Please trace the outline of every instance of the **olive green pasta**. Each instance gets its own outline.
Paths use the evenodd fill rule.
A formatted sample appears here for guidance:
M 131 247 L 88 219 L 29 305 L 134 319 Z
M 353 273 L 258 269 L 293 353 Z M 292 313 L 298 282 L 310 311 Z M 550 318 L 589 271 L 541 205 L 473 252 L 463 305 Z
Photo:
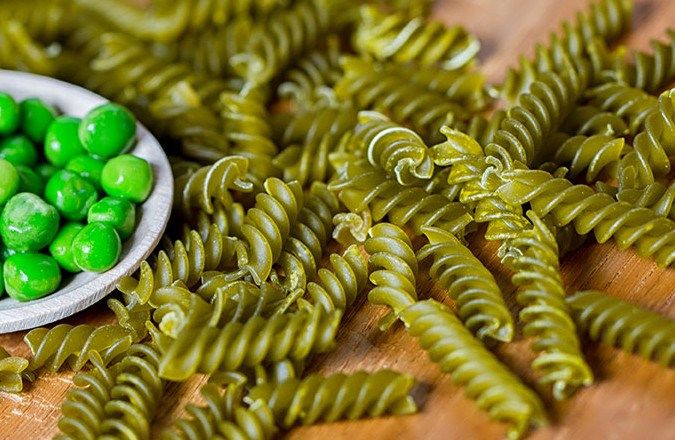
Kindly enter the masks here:
M 14 20 L 0 22 L 0 67 L 16 70 L 22 70 L 44 75 L 53 75 L 56 70 L 53 58 L 49 56 L 46 50 L 33 40 L 21 22 Z
M 430 276 L 444 288 L 452 299 L 456 301 L 458 309 L 458 314 L 467 328 L 481 340 L 492 339 L 503 342 L 508 342 L 513 338 L 514 330 L 513 320 L 504 301 L 501 291 L 493 276 L 473 254 L 453 235 L 443 230 L 436 228 L 422 228 L 429 242 L 417 252 L 417 258 L 420 262 L 432 256 L 432 262 L 429 272 Z
M 590 338 L 621 349 L 629 353 L 634 353 L 670 368 L 675 367 L 675 321 L 659 314 L 643 309 L 614 297 L 609 296 L 597 291 L 580 291 L 566 299 L 569 306 L 578 325 Z
M 304 186 L 313 181 L 325 182 L 334 174 L 334 170 L 329 161 L 329 155 L 340 148 L 342 139 L 357 125 L 357 113 L 353 106 L 347 103 L 337 103 L 329 102 L 316 104 L 295 114 L 286 126 L 280 141 L 285 145 L 290 145 L 282 151 L 274 160 L 275 165 L 283 171 L 284 181 L 296 180 Z
M 166 287 L 179 280 L 189 287 L 193 286 L 197 283 L 204 272 L 234 266 L 235 246 L 236 238 L 224 236 L 214 223 L 209 230 L 209 235 L 203 240 L 198 231 L 191 230 L 186 242 L 176 240 L 168 251 L 159 251 L 155 261 L 152 265 L 147 261 L 142 261 L 137 277 L 123 277 L 118 285 L 118 289 L 126 295 L 129 303 L 135 303 L 146 304 L 154 291 L 161 287 Z
M 216 384 L 207 384 L 202 387 L 201 392 L 205 405 L 201 407 L 191 403 L 186 406 L 186 412 L 192 417 L 188 419 L 180 419 L 176 421 L 172 430 L 164 433 L 164 438 L 170 439 L 193 440 L 203 440 L 215 438 L 262 440 L 273 438 L 278 429 L 275 423 L 271 409 L 262 400 L 255 400 L 248 408 L 242 404 L 243 389 L 240 385 L 231 384 L 222 392 Z
M 342 60 L 342 66 L 345 73 L 335 86 L 335 93 L 339 99 L 352 101 L 360 109 L 370 109 L 386 113 L 400 124 L 409 124 L 425 141 L 432 143 L 440 140 L 439 130 L 441 126 L 449 121 L 463 121 L 469 119 L 470 115 L 464 107 L 457 103 L 451 101 L 442 93 L 430 90 L 421 85 L 411 82 L 409 78 L 391 69 L 384 68 L 367 60 L 350 57 Z
M 376 417 L 389 414 L 398 415 L 416 413 L 417 407 L 409 394 L 415 382 L 412 376 L 395 372 L 391 370 L 381 370 L 374 373 L 360 371 L 348 374 L 339 373 L 324 377 L 317 375 L 311 375 L 301 380 L 292 378 L 276 384 L 270 383 L 259 384 L 252 388 L 245 400 L 253 402 L 261 399 L 270 407 L 279 426 L 289 428 L 297 424 L 309 425 L 320 421 L 329 422 L 340 420 L 353 420 L 365 417 Z
M 459 26 L 447 27 L 439 22 L 428 22 L 422 17 L 410 18 L 402 13 L 385 14 L 370 6 L 364 6 L 361 10 L 361 21 L 355 32 L 353 39 L 354 46 L 360 53 L 372 56 L 379 60 L 390 60 L 401 63 L 414 62 L 423 65 L 436 64 L 448 70 L 459 69 L 472 63 L 480 48 L 479 40 L 471 35 L 463 28 Z
M 615 198 L 620 201 L 630 203 L 637 207 L 645 207 L 650 209 L 656 213 L 656 215 L 669 218 L 675 221 L 675 181 L 667 186 L 659 182 L 655 182 L 640 189 L 634 188 L 626 188 L 617 192 Z
M 612 112 L 607 112 L 590 105 L 576 106 L 569 114 L 560 127 L 561 131 L 572 134 L 589 136 L 598 135 L 612 135 L 619 136 L 628 134 L 628 128 L 624 120 Z
M 245 210 L 242 204 L 234 202 L 226 207 L 217 201 L 213 203 L 213 213 L 209 214 L 203 210 L 193 211 L 189 217 L 183 220 L 186 222 L 182 224 L 182 238 L 184 242 L 189 240 L 190 231 L 194 229 L 199 232 L 202 240 L 207 240 L 212 225 L 216 226 L 222 235 L 226 235 L 236 237 L 241 237 L 241 226 L 243 223 L 245 215 Z M 168 246 L 164 248 L 166 250 L 172 248 Z M 177 216 L 181 214 L 176 213 Z
M 624 119 L 628 126 L 630 134 L 634 135 L 644 129 L 644 125 L 648 117 L 657 106 L 657 98 L 639 89 L 630 87 L 617 82 L 612 82 L 603 84 L 588 90 L 587 96 L 590 100 L 590 103 L 604 111 L 609 111 Z
M 11 356 L 4 348 L 0 346 L 0 392 L 13 393 L 20 393 L 23 389 L 23 377 L 24 371 L 29 367 L 29 360 L 16 356 Z
M 603 42 L 612 42 L 628 30 L 632 21 L 633 9 L 633 0 L 598 0 L 590 5 L 587 10 L 577 13 L 575 20 L 571 22 L 563 22 L 562 31 L 558 34 L 552 33 L 548 45 L 537 44 L 534 58 L 530 59 L 521 56 L 518 67 L 509 69 L 504 82 L 501 87 L 502 94 L 509 100 L 515 100 L 520 94 L 528 91 L 532 83 L 549 71 L 561 73 L 567 70 L 567 62 L 572 59 L 588 59 L 592 68 L 591 76 L 599 77 L 604 66 L 592 62 L 595 57 L 602 56 L 597 54 L 598 49 L 597 45 Z
M 135 303 L 126 305 L 114 298 L 107 301 L 108 308 L 114 313 L 117 320 L 117 324 L 129 332 L 132 338 L 132 342 L 136 343 L 142 340 L 146 337 L 148 332 L 146 327 L 146 323 L 150 318 L 151 307 L 146 304 L 141 304 Z
M 71 0 L 36 0 L 29 2 L 22 0 L 5 0 L 0 9 L 0 23 L 12 20 L 22 23 L 31 37 L 45 44 L 51 43 L 70 33 L 75 31 L 76 15 L 73 9 L 73 4 Z
M 572 137 L 567 140 L 557 149 L 554 159 L 557 164 L 569 166 L 569 174 L 572 179 L 585 172 L 585 182 L 591 182 L 595 181 L 599 174 L 611 164 L 617 163 L 625 149 L 625 140 L 622 138 L 616 138 L 610 135 L 603 135 L 599 134 L 591 136 L 579 135 Z
M 623 60 L 610 70 L 603 73 L 607 79 L 611 79 L 643 90 L 650 93 L 656 93 L 675 80 L 675 30 L 667 29 L 668 41 L 664 42 L 657 40 L 650 41 L 651 51 L 647 52 L 637 51 L 633 54 L 630 61 Z
M 332 13 L 336 7 L 324 0 L 305 0 L 297 2 L 290 8 L 272 14 L 254 28 L 250 38 L 250 42 L 245 51 L 231 58 L 236 72 L 253 84 L 263 84 L 278 76 L 281 71 L 295 58 L 310 50 L 330 30 Z
M 519 318 L 523 325 L 523 334 L 534 338 L 532 349 L 538 353 L 537 358 L 532 361 L 532 368 L 542 376 L 538 379 L 542 384 L 551 385 L 554 398 L 559 400 L 569 397 L 578 387 L 591 385 L 593 379 L 593 375 L 582 354 L 575 326 L 565 302 L 565 291 L 560 274 L 557 245 L 554 234 L 534 213 L 528 211 L 528 217 L 533 223 L 533 228 L 524 230 L 502 244 L 500 251 L 503 263 L 514 271 L 512 282 L 519 288 L 516 298 L 521 307 Z
M 511 439 L 521 438 L 531 426 L 538 427 L 547 424 L 547 418 L 543 405 L 536 394 L 521 383 L 520 379 L 501 363 L 461 323 L 446 306 L 432 299 L 415 303 L 402 311 L 400 317 L 412 335 L 417 338 L 420 344 L 429 354 L 431 360 L 437 363 L 443 372 L 449 373 L 456 384 L 464 387 L 466 395 L 473 400 L 494 419 L 508 424 L 507 437 Z
M 330 268 L 320 268 L 315 281 L 309 283 L 306 290 L 314 305 L 323 307 L 328 312 L 335 310 L 344 310 L 351 305 L 359 294 L 363 292 L 368 280 L 367 262 L 356 246 L 352 245 L 341 255 L 334 253 L 329 256 Z
M 381 221 L 386 217 L 388 221 L 400 227 L 410 226 L 416 234 L 420 235 L 422 226 L 435 226 L 449 231 L 454 234 L 460 234 L 471 221 L 471 216 L 461 203 L 451 202 L 444 196 L 440 194 L 430 194 L 420 187 L 404 187 L 393 179 L 389 178 L 381 171 L 362 163 L 350 163 L 346 168 L 338 180 L 329 184 L 329 188 L 338 192 L 338 196 L 351 212 L 358 213 L 369 210 L 375 223 Z
M 79 6 L 85 10 L 94 13 L 97 17 L 106 21 L 120 30 L 137 38 L 167 42 L 172 42 L 179 39 L 187 30 L 198 30 L 210 26 L 224 26 L 236 16 L 252 14 L 266 14 L 278 6 L 281 2 L 277 0 L 180 0 L 176 2 L 170 2 L 163 0 L 153 2 L 150 9 L 143 9 L 137 6 L 118 0 L 76 0 Z
M 254 366 L 262 363 L 278 361 L 284 359 L 301 360 L 314 353 L 321 353 L 332 349 L 337 328 L 341 318 L 341 312 L 326 313 L 320 306 L 311 311 L 299 311 L 292 314 L 275 315 L 268 319 L 256 316 L 243 323 L 231 322 L 221 327 L 206 327 L 184 328 L 174 341 L 169 345 L 160 362 L 160 377 L 174 381 L 184 381 L 196 372 L 212 373 L 218 370 L 235 370 L 242 366 Z
M 96 327 L 85 324 L 74 326 L 66 324 L 59 324 L 51 328 L 37 328 L 30 331 L 24 336 L 24 341 L 32 353 L 28 370 L 33 371 L 43 367 L 51 371 L 57 371 L 65 364 L 74 371 L 80 371 L 90 359 L 91 354 L 95 353 L 100 356 L 104 364 L 108 364 L 116 358 L 126 352 L 132 344 L 133 337 L 130 331 L 119 325 L 112 324 Z
M 333 238 L 339 243 L 344 246 L 349 246 L 353 244 L 361 244 L 365 242 L 368 231 L 372 225 L 372 217 L 369 210 L 365 210 L 360 213 L 344 212 L 340 212 L 333 217 L 333 222 L 334 226 L 333 233 Z

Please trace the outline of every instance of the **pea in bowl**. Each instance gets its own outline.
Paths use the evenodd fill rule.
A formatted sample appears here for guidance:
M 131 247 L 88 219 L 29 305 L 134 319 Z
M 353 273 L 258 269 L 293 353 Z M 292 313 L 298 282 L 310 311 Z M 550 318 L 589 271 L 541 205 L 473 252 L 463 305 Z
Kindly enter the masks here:
M 148 257 L 159 241 L 169 220 L 173 194 L 173 179 L 169 163 L 160 145 L 145 127 L 137 123 L 135 142 L 124 156 L 114 156 L 118 168 L 135 170 L 134 157 L 141 158 L 150 165 L 154 183 L 147 198 L 142 197 L 142 181 L 115 182 L 114 176 L 102 176 L 101 182 L 107 183 L 108 188 L 97 188 L 100 194 L 114 195 L 117 190 L 132 199 L 145 200 L 135 206 L 135 228 L 126 223 L 114 228 L 122 238 L 119 259 L 115 247 L 116 243 L 109 230 L 101 226 L 105 222 L 93 221 L 86 226 L 92 226 L 88 234 L 64 226 L 69 219 L 62 214 L 77 213 L 77 206 L 58 206 L 61 216 L 60 232 L 51 242 L 52 249 L 44 248 L 42 255 L 52 255 L 61 267 L 68 267 L 67 262 L 61 260 L 64 242 L 75 242 L 73 237 L 88 244 L 97 245 L 105 251 L 89 261 L 86 254 L 77 255 L 80 267 L 89 265 L 98 272 L 86 271 L 70 274 L 65 269 L 56 291 L 45 296 L 27 301 L 18 301 L 3 294 L 0 298 L 0 333 L 12 332 L 47 324 L 65 318 L 94 304 L 112 291 L 122 277 L 132 274 L 144 259 Z M 92 110 L 108 102 L 104 98 L 77 86 L 46 77 L 19 72 L 0 70 L 0 91 L 9 94 L 17 101 L 35 97 L 57 109 L 60 115 L 82 118 Z M 109 211 L 124 212 L 125 207 L 111 200 L 100 199 L 101 207 L 89 210 L 89 215 L 104 218 Z M 59 179 L 49 178 L 55 188 L 46 189 L 41 196 L 58 205 L 61 200 Z M 33 261 L 29 258 L 14 258 L 29 271 L 40 272 L 43 261 Z M 69 172 L 85 173 L 92 166 L 85 160 L 74 163 Z M 114 126 L 113 136 L 124 131 L 124 127 Z M 46 282 L 54 282 L 46 264 Z M 46 157 L 49 162 L 58 163 L 59 157 Z M 31 182 L 25 178 L 21 185 L 29 187 Z M 36 167 L 33 171 L 38 174 L 42 171 Z M 107 153 L 103 144 L 101 154 Z M 132 175 L 137 178 L 138 172 L 133 171 Z M 61 151 L 51 151 L 57 156 Z M 36 145 L 40 151 L 44 145 Z M 22 205 L 18 199 L 14 205 Z M 29 138 L 34 134 L 26 132 Z

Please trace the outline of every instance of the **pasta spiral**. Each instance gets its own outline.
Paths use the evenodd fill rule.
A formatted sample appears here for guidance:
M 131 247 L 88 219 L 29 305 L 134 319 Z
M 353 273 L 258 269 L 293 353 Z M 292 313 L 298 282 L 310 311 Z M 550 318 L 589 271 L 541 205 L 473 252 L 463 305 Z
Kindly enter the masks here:
M 24 339 L 33 356 L 27 369 L 33 371 L 45 366 L 51 371 L 58 371 L 67 362 L 69 367 L 74 371 L 80 371 L 89 360 L 93 353 L 99 355 L 103 363 L 107 364 L 114 360 L 117 356 L 126 352 L 132 344 L 132 337 L 131 332 L 118 325 L 106 325 L 99 327 L 84 324 L 76 326 L 65 324 L 59 324 L 50 329 L 44 328 L 36 328 L 27 333 Z
M 603 169 L 609 165 L 617 162 L 625 148 L 625 142 L 623 138 L 615 138 L 612 136 L 599 134 L 591 136 L 578 135 L 570 138 L 561 145 L 556 152 L 554 158 L 556 163 L 561 165 L 569 163 L 570 175 L 573 178 L 585 172 L 585 180 L 588 182 L 593 182 Z
M 590 105 L 576 106 L 567 117 L 561 126 L 561 131 L 578 135 L 592 136 L 595 135 L 614 135 L 618 136 L 628 134 L 628 128 L 624 120 L 612 112 L 606 112 L 596 107 Z
M 559 400 L 567 397 L 579 387 L 591 385 L 593 379 L 593 375 L 582 354 L 574 323 L 571 318 L 565 300 L 565 292 L 559 268 L 558 250 L 554 234 L 533 212 L 528 212 L 528 216 L 533 223 L 533 228 L 525 230 L 503 243 L 500 252 L 504 264 L 515 272 L 511 280 L 519 289 L 516 298 L 522 308 L 519 314 L 520 319 L 524 324 L 523 331 L 524 335 L 534 337 L 533 349 L 540 352 L 532 364 L 533 369 L 541 374 L 540 383 L 552 385 L 554 398 Z
M 391 370 L 381 370 L 374 373 L 361 371 L 349 374 L 334 374 L 326 377 L 311 375 L 303 379 L 289 379 L 280 383 L 263 383 L 252 388 L 246 399 L 252 401 L 262 400 L 269 405 L 278 424 L 284 428 L 289 428 L 296 424 L 310 425 L 319 421 L 331 422 L 344 419 L 353 420 L 366 416 L 375 417 L 387 414 L 401 415 L 415 413 L 417 408 L 409 393 L 414 384 L 414 380 L 412 376 L 395 372 Z
M 670 220 L 659 216 L 648 208 L 636 207 L 629 203 L 615 200 L 611 195 L 597 192 L 585 185 L 575 185 L 563 178 L 556 178 L 542 170 L 512 170 L 501 174 L 505 182 L 495 193 L 507 202 L 513 204 L 529 203 L 538 216 L 542 218 L 551 213 L 557 226 L 564 226 L 573 222 L 577 233 L 584 235 L 593 231 L 598 242 L 603 243 L 613 236 L 621 249 L 634 245 L 640 255 L 653 257 L 659 265 L 666 267 L 675 261 L 675 224 Z
M 412 82 L 408 77 L 369 61 L 351 57 L 342 60 L 342 66 L 345 72 L 343 76 L 335 86 L 335 93 L 339 99 L 353 101 L 358 108 L 380 111 L 389 115 L 399 124 L 409 124 L 426 141 L 431 143 L 441 140 L 438 131 L 441 126 L 449 121 L 463 121 L 469 118 L 469 113 L 460 105 L 449 100 L 444 94 L 430 90 L 425 87 Z
M 667 187 L 659 182 L 655 182 L 640 189 L 634 188 L 628 188 L 618 191 L 615 197 L 617 200 L 630 203 L 637 207 L 646 207 L 652 210 L 659 216 L 667 217 L 675 221 L 675 182 L 673 182 Z
M 518 377 L 496 359 L 462 324 L 447 307 L 432 299 L 415 303 L 401 312 L 401 318 L 412 335 L 418 339 L 421 346 L 428 352 L 431 359 L 438 364 L 443 372 L 451 373 L 452 381 L 465 388 L 466 395 L 476 401 L 479 407 L 488 412 L 491 418 L 508 423 L 507 437 L 511 439 L 519 438 L 524 435 L 530 426 L 541 426 L 547 424 L 547 419 L 543 405 L 536 394 L 521 383 Z
M 26 2 L 22 0 L 5 0 L 0 9 L 0 24 L 11 20 L 15 20 L 23 24 L 31 38 L 33 38 L 45 44 L 53 42 L 70 33 L 75 31 L 76 14 L 73 10 L 73 4 L 71 0 L 35 0 L 30 2 Z
M 429 242 L 417 252 L 417 258 L 420 262 L 432 256 L 432 262 L 429 272 L 430 276 L 446 289 L 449 296 L 457 302 L 459 316 L 469 330 L 482 340 L 491 338 L 498 341 L 507 342 L 513 338 L 514 330 L 513 320 L 503 299 L 502 294 L 493 276 L 473 254 L 453 235 L 443 230 L 436 228 L 422 228 Z
M 428 22 L 422 17 L 416 17 L 411 19 L 404 13 L 383 14 L 374 7 L 365 5 L 361 10 L 361 21 L 354 35 L 353 44 L 360 53 L 370 55 L 379 60 L 391 60 L 402 63 L 415 62 L 422 65 L 437 64 L 448 70 L 459 69 L 472 63 L 480 48 L 479 40 L 471 35 L 463 28 L 459 26 L 447 27 L 439 22 Z
M 342 315 L 340 311 L 326 313 L 320 306 L 310 311 L 299 311 L 292 314 L 275 315 L 270 318 L 254 317 L 243 323 L 231 322 L 221 327 L 207 327 L 185 328 L 170 345 L 162 357 L 159 370 L 161 378 L 176 381 L 184 381 L 197 371 L 210 374 L 218 370 L 235 370 L 242 366 L 254 366 L 264 362 L 277 361 L 284 359 L 301 360 L 314 353 L 320 353 L 332 349 L 336 331 Z
M 644 129 L 644 125 L 648 117 L 657 106 L 657 99 L 642 90 L 630 87 L 623 84 L 614 82 L 600 85 L 589 90 L 587 94 L 590 99 L 591 104 L 603 110 L 612 112 L 623 119 L 628 125 L 630 134 L 634 135 Z
M 352 245 L 341 255 L 334 253 L 329 258 L 331 269 L 323 268 L 319 269 L 316 282 L 310 282 L 306 289 L 315 307 L 322 307 L 329 312 L 335 310 L 344 310 L 353 303 L 356 298 L 364 289 L 368 280 L 367 263 L 357 246 Z
M 49 56 L 44 48 L 37 44 L 27 32 L 23 24 L 15 20 L 0 22 L 0 67 L 18 70 L 22 70 L 48 76 L 53 75 L 56 70 L 54 59 Z
M 23 380 L 22 373 L 29 367 L 29 360 L 16 356 L 11 356 L 4 348 L 0 346 L 0 392 L 15 393 L 21 392 L 23 388 Z
M 393 179 L 389 178 L 380 171 L 362 163 L 350 163 L 346 168 L 338 180 L 329 184 L 329 188 L 338 192 L 338 196 L 351 212 L 358 213 L 368 210 L 371 212 L 373 221 L 378 222 L 387 217 L 388 221 L 400 227 L 410 226 L 416 234 L 420 235 L 422 226 L 435 226 L 446 230 L 454 234 L 460 234 L 471 221 L 471 216 L 461 203 L 451 202 L 444 196 L 440 194 L 430 194 L 420 187 L 403 187 Z
M 636 353 L 645 358 L 650 359 L 666 367 L 675 367 L 675 321 L 650 311 L 645 310 L 621 300 L 596 291 L 581 291 L 567 298 L 567 302 L 578 325 L 594 340 L 599 340 L 606 344 L 620 348 L 629 353 Z
M 236 55 L 231 58 L 235 71 L 254 85 L 266 83 L 277 76 L 292 59 L 304 53 L 315 45 L 320 38 L 330 30 L 333 7 L 324 0 L 304 0 L 296 3 L 292 8 L 269 15 L 267 22 L 255 27 L 251 35 L 249 44 L 245 52 Z
M 174 430 L 164 433 L 165 438 L 179 440 L 203 440 L 217 438 L 262 440 L 273 438 L 277 430 L 271 409 L 262 400 L 256 400 L 247 408 L 242 405 L 242 387 L 236 384 L 229 384 L 224 392 L 220 391 L 218 386 L 211 384 L 205 384 L 201 390 L 201 395 L 206 403 L 203 407 L 192 404 L 186 405 L 186 411 L 192 419 L 179 419 L 174 426 Z
M 238 244 L 237 251 L 239 268 L 252 276 L 256 284 L 260 285 L 270 275 L 273 265 L 278 259 L 294 225 L 303 206 L 304 199 L 301 187 L 297 182 L 285 183 L 277 178 L 267 178 L 264 184 L 265 192 L 256 195 L 256 203 L 254 207 L 248 210 L 244 223 L 241 228 L 243 241 Z

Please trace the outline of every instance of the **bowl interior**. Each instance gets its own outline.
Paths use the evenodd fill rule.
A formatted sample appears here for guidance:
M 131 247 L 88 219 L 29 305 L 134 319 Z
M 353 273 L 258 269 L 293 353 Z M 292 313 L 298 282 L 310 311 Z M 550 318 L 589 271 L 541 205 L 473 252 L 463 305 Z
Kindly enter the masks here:
M 155 180 L 154 188 L 148 199 L 141 205 L 137 205 L 137 226 L 135 232 L 124 243 L 120 260 L 116 266 L 104 273 L 82 272 L 73 276 L 65 276 L 59 291 L 40 299 L 23 303 L 13 300 L 5 295 L 0 298 L 0 333 L 13 332 L 47 324 L 62 319 L 86 308 L 103 298 L 114 289 L 120 278 L 133 273 L 144 259 L 148 257 L 161 238 L 170 216 L 173 193 L 173 179 L 169 162 L 159 143 L 146 128 L 139 123 L 137 133 L 137 142 L 130 153 L 143 158 L 149 162 L 153 168 Z M 107 100 L 83 88 L 50 78 L 26 73 L 0 70 L 0 91 L 8 93 L 18 100 L 30 97 L 37 97 L 56 107 L 60 113 L 80 117 Z

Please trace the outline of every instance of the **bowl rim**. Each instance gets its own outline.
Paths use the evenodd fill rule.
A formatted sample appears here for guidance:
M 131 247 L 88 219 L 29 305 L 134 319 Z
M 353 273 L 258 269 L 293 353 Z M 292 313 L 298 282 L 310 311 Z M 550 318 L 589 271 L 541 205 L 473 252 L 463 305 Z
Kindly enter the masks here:
M 141 124 L 137 122 L 137 143 L 128 152 L 148 160 L 153 168 L 154 184 L 152 192 L 143 204 L 137 205 L 137 224 L 134 233 L 125 241 L 120 259 L 115 267 L 103 273 L 82 272 L 73 276 L 68 283 L 55 292 L 40 299 L 27 302 L 18 302 L 4 295 L 0 299 L 0 334 L 29 329 L 58 321 L 85 309 L 99 301 L 113 291 L 122 277 L 133 274 L 144 260 L 151 254 L 159 242 L 169 221 L 173 198 L 173 175 L 167 156 L 156 138 Z M 79 86 L 52 78 L 34 74 L 0 69 L 0 90 L 20 99 L 37 97 L 53 105 L 65 115 L 81 117 L 92 108 L 110 101 L 97 94 Z

